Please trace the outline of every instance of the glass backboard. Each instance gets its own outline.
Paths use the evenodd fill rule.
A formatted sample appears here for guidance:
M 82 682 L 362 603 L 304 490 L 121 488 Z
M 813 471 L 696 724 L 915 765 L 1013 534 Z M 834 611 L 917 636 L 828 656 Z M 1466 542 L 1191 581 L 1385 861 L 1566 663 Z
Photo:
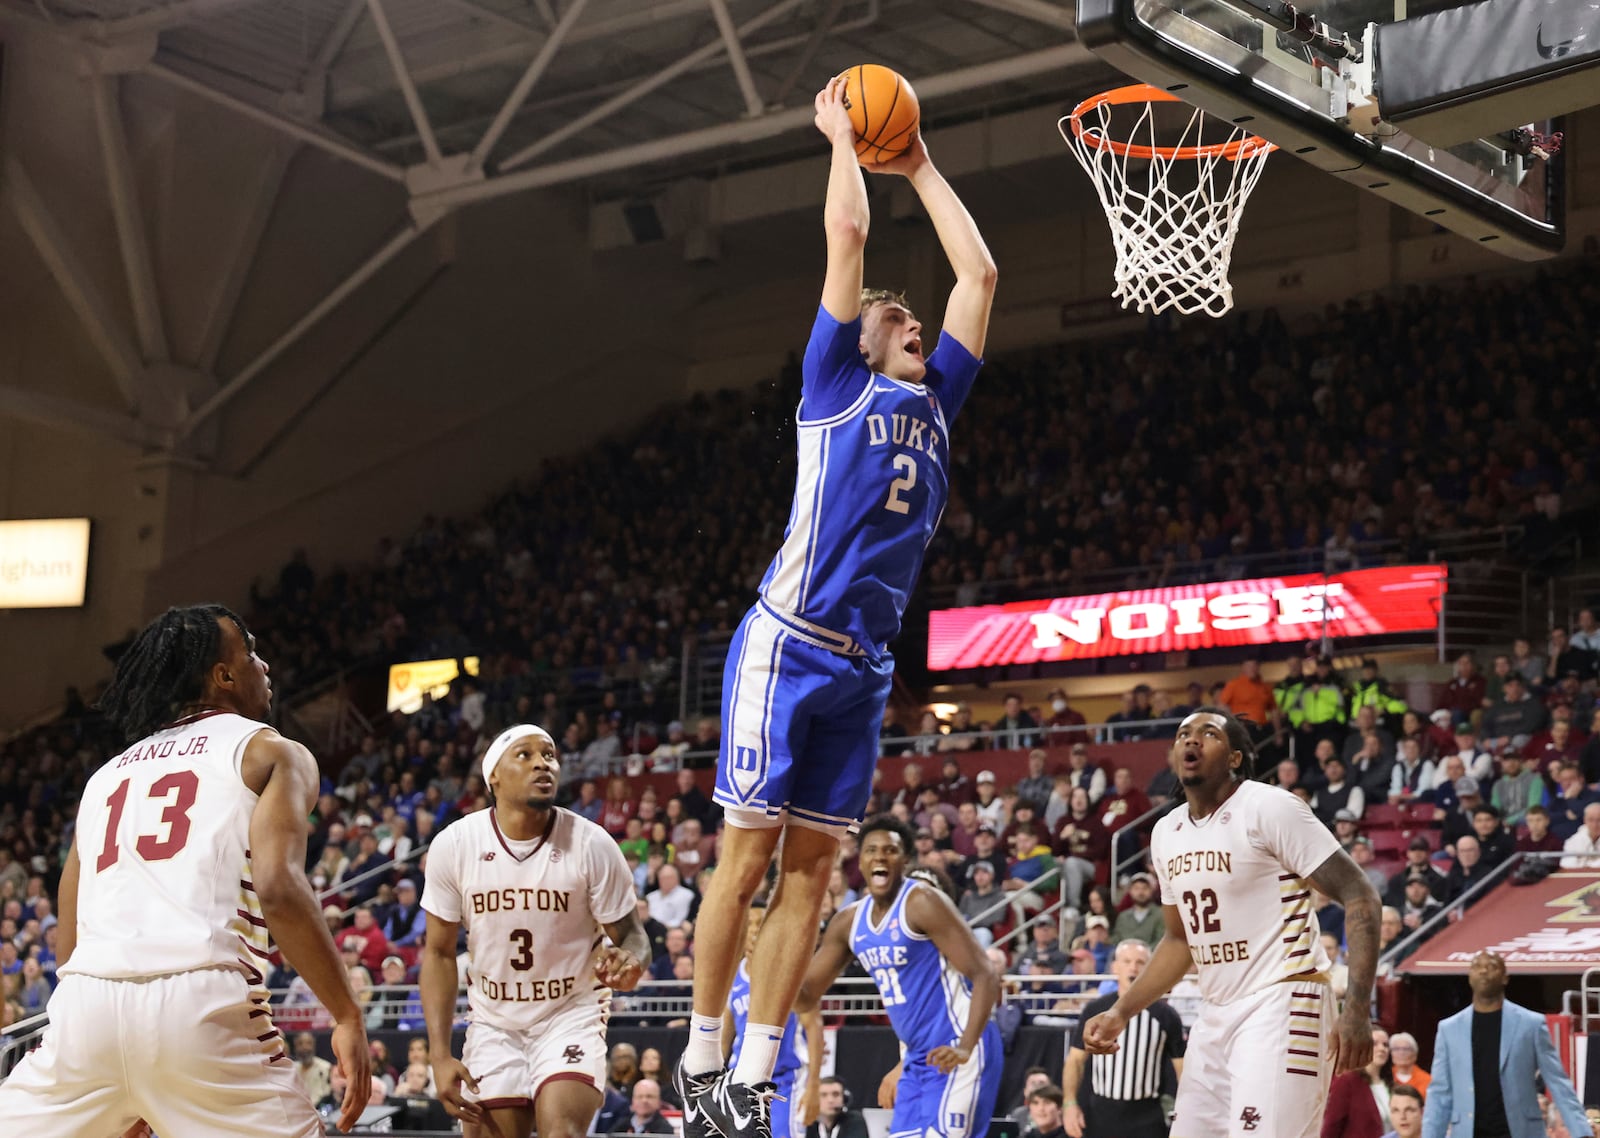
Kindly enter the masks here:
M 1527 259 L 1547 258 L 1560 250 L 1565 232 L 1560 158 L 1546 162 L 1514 130 L 1530 125 L 1545 133 L 1559 128 L 1550 124 L 1483 124 L 1483 136 L 1457 146 L 1437 147 L 1391 127 L 1374 125 L 1373 104 L 1363 99 L 1359 66 L 1316 50 L 1254 16 L 1246 0 L 1076 0 L 1079 38 L 1100 57 L 1138 80 L 1169 90 L 1184 100 L 1249 129 L 1313 165 L 1507 255 Z M 1461 0 L 1308 0 L 1299 7 L 1320 25 L 1359 42 L 1370 65 L 1369 24 L 1394 22 L 1411 16 L 1460 5 Z

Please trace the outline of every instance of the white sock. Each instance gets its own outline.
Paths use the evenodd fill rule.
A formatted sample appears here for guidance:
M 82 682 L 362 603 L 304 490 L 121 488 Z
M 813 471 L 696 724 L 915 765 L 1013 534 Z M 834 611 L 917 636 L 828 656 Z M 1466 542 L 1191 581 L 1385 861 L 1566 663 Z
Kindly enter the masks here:
M 722 1069 L 724 1062 L 722 1046 L 722 1018 L 691 1014 L 690 1037 L 683 1055 L 684 1074 L 692 1076 Z
M 749 1086 L 772 1081 L 772 1076 L 784 1031 L 784 1027 L 749 1022 L 743 1035 L 739 1057 L 732 1075 L 732 1082 Z

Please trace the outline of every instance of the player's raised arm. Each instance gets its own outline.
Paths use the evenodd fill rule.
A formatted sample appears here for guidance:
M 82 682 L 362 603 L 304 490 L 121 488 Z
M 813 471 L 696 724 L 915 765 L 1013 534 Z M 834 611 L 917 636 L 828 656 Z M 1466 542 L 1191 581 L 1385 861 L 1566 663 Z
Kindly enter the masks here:
M 1148 964 L 1138 978 L 1118 999 L 1111 1009 L 1094 1017 L 1085 1025 L 1083 1035 L 1085 1050 L 1092 1054 L 1109 1054 L 1119 1049 L 1118 1038 L 1130 1020 L 1169 992 L 1190 969 L 1192 964 L 1182 917 L 1176 905 L 1163 905 L 1165 934 L 1154 951 Z
M 873 171 L 907 176 L 928 214 L 957 280 L 948 300 L 942 330 L 956 339 L 973 357 L 983 357 L 994 294 L 997 282 L 997 268 L 976 224 L 957 195 L 931 161 L 919 129 L 905 153 L 886 163 L 870 167 Z
M 304 872 L 310 816 L 319 795 L 319 777 L 315 760 L 304 747 L 267 730 L 254 735 L 246 747 L 242 765 L 245 782 L 260 795 L 250 821 L 251 879 L 274 942 L 335 1020 L 331 1045 L 349 1086 L 341 1109 L 340 1126 L 349 1131 L 367 1103 L 358 1088 L 370 1086 L 370 1059 L 364 1022 L 346 970 L 332 940 L 317 899 Z
M 835 914 L 830 920 L 796 997 L 793 1010 L 800 1015 L 807 1015 L 818 1008 L 822 997 L 853 957 L 849 942 L 850 926 L 855 914 L 855 907 L 851 906 Z
M 1000 976 L 956 908 L 941 890 L 919 888 L 912 891 L 906 902 L 905 911 L 908 923 L 930 938 L 949 963 L 972 983 L 972 993 L 966 1023 L 955 1045 L 935 1048 L 928 1055 L 928 1062 L 945 1075 L 969 1059 L 990 1020 L 1000 992 Z
M 855 131 L 845 103 L 845 76 L 838 76 L 815 96 L 815 125 L 831 142 L 832 156 L 824 212 L 827 253 L 827 265 L 821 305 L 835 321 L 848 325 L 860 316 L 865 247 L 871 215 L 864 178 L 855 150 Z
M 1381 903 L 1374 887 L 1363 871 L 1348 854 L 1339 849 L 1329 856 L 1310 876 L 1309 880 L 1318 890 L 1331 897 L 1344 908 L 1347 945 L 1348 987 L 1333 1046 L 1336 1074 L 1365 1067 L 1370 1060 L 1372 1048 L 1369 1008 L 1379 952 L 1379 930 Z

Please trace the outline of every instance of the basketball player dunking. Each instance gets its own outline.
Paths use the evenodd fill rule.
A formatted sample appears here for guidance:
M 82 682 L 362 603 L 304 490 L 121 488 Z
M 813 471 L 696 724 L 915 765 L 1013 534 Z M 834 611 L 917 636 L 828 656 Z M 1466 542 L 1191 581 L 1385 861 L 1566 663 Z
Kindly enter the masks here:
M 583 1138 L 602 1103 L 611 991 L 634 989 L 649 958 L 649 941 L 637 916 L 631 872 L 617 842 L 596 824 L 555 804 L 561 766 L 554 740 L 538 726 L 522 723 L 501 733 L 483 754 L 482 772 L 494 804 L 444 829 L 430 847 L 422 906 L 428 919 L 420 982 L 438 1099 L 463 1122 L 466 1137 L 527 1138 L 536 1126 L 540 1138 Z M 470 1023 L 460 1061 L 452 1057 L 452 1033 L 458 987 L 456 948 L 462 926 L 468 933 Z
M 948 431 L 979 370 L 996 278 L 993 263 L 975 224 L 916 138 L 904 154 L 874 169 L 908 178 L 926 210 L 956 277 L 938 346 L 924 358 L 922 326 L 897 294 L 861 290 L 870 210 L 841 78 L 815 99 L 817 128 L 831 141 L 832 157 L 824 214 L 828 260 L 822 295 L 803 362 L 796 490 L 786 536 L 730 646 L 723 691 L 723 731 L 715 794 L 728 822 L 723 855 L 699 914 L 691 1037 L 677 1071 L 686 1138 L 705 1138 L 708 1127 L 730 1138 L 770 1138 L 771 1078 L 785 1024 L 808 960 L 840 834 L 860 820 L 868 798 L 894 662 L 888 650 L 948 497 Z M 740 924 L 780 842 L 779 881 L 749 967 L 757 978 L 737 1065 L 723 1078 L 722 1022 L 741 949 Z
M 331 1047 L 348 1084 L 340 1124 L 349 1130 L 368 1101 L 370 1058 L 359 1006 L 304 871 L 310 815 L 320 790 L 317 764 L 307 750 L 264 725 L 272 701 L 268 671 L 241 619 L 219 605 L 172 608 L 142 631 L 122 657 L 99 708 L 132 744 L 90 776 L 60 883 L 59 983 L 43 1043 L 0 1086 L 0 1114 L 8 1134 L 104 1138 L 143 1118 L 161 1135 L 320 1138 L 324 1132 L 270 1016 L 262 968 L 272 938 L 335 1020 Z
M 1127 1023 L 1195 967 L 1204 1003 L 1188 1042 L 1186 1064 L 1177 1095 L 1171 1138 L 1312 1138 L 1319 1134 L 1330 1077 L 1366 1065 L 1371 1055 L 1369 1006 L 1378 953 L 1379 898 L 1366 876 L 1299 797 L 1253 779 L 1254 747 L 1245 724 L 1220 708 L 1201 708 L 1180 723 L 1170 758 L 1188 803 L 1157 821 L 1149 846 L 1164 909 L 1165 935 L 1143 973 L 1109 1010 L 1084 1025 L 1083 1044 L 1090 1054 L 1110 1054 Z M 1312 885 L 1345 907 L 1349 979 L 1343 1012 L 1337 1015 L 1311 894 Z

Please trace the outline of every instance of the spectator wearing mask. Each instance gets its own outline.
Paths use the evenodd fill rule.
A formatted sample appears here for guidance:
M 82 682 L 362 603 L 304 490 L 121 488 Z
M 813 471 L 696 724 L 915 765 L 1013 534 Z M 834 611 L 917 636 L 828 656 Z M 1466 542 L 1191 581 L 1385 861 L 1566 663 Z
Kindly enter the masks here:
M 1088 741 L 1088 732 L 1082 729 L 1087 723 L 1083 714 L 1069 705 L 1066 692 L 1062 689 L 1056 689 L 1049 694 L 1049 715 L 1045 722 L 1047 738 L 1052 745 Z

